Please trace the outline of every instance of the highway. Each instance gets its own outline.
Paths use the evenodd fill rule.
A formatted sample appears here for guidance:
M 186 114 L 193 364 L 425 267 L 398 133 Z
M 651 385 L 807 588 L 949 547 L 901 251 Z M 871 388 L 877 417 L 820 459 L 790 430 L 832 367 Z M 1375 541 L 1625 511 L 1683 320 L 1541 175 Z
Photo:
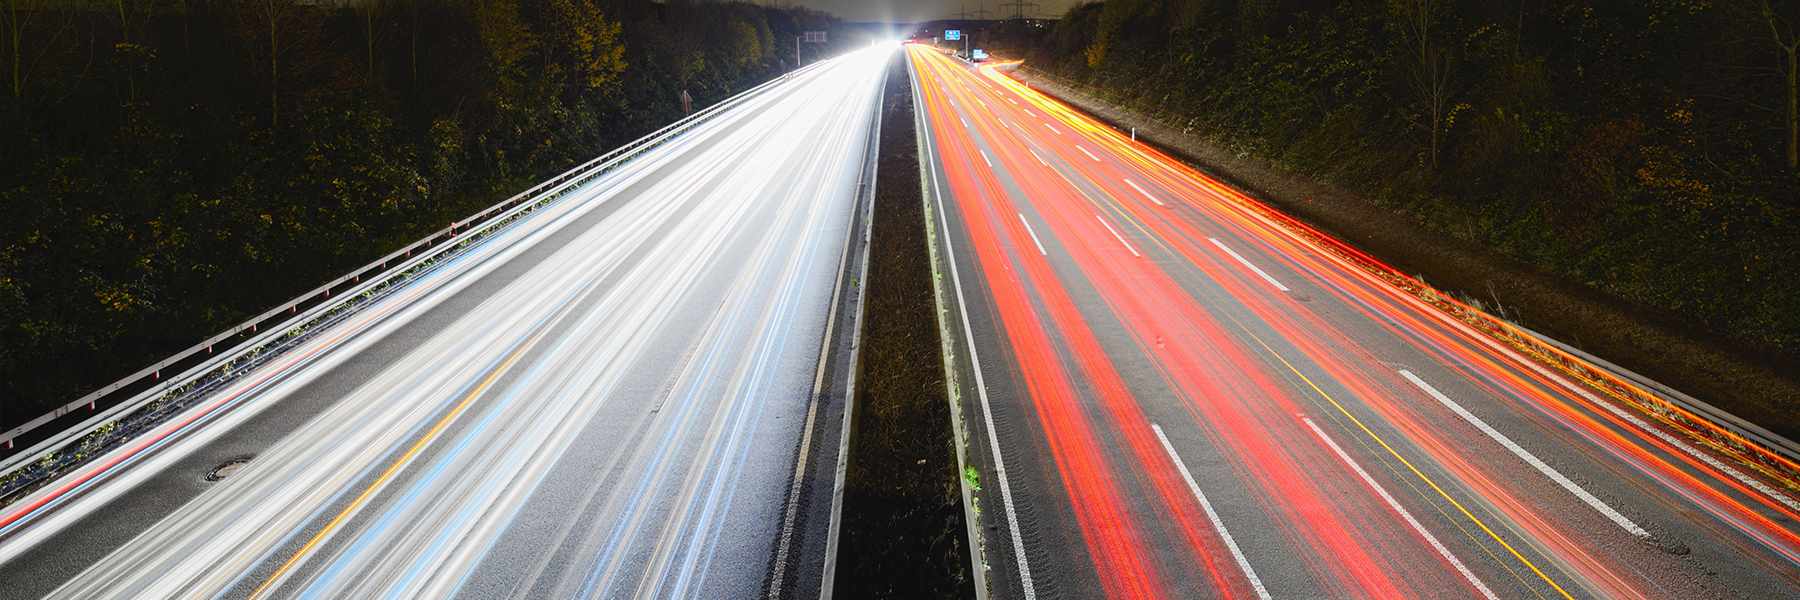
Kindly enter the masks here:
M 61 598 L 628 597 L 689 598 L 817 596 L 833 529 L 833 496 L 863 266 L 874 125 L 889 47 L 860 51 L 802 71 L 470 246 L 397 290 L 144 435 L 0 511 L 0 596 Z M 205 476 L 233 459 L 249 461 L 216 483 Z
M 987 67 L 976 68 L 916 44 L 911 51 L 928 213 L 934 241 L 954 399 L 961 412 L 988 588 L 995 598 L 1800 598 L 1800 502 L 1779 470 L 1761 471 L 1570 375 L 1454 315 L 1459 306 L 1345 246 Z

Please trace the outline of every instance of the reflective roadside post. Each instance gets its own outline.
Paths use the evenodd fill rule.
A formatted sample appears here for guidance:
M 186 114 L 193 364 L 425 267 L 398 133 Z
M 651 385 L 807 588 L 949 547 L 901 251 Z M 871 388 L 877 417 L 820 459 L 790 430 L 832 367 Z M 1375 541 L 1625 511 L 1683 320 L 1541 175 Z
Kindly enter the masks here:
M 686 90 L 683 90 L 680 95 L 679 99 L 683 108 L 685 114 L 691 114 L 691 108 L 692 98 Z

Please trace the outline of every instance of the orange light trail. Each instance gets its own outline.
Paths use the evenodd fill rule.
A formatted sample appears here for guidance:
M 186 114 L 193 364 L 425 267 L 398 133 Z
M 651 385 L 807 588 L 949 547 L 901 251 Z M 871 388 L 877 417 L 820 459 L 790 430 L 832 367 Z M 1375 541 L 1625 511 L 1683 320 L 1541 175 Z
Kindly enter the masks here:
M 1150 429 L 1152 418 L 1218 455 L 1204 466 L 1211 482 L 1232 481 L 1244 497 L 1225 518 L 1261 514 L 1238 538 L 1263 538 L 1268 555 L 1286 555 L 1305 575 L 1306 592 L 1330 596 L 1423 597 L 1454 589 L 1473 596 L 1475 577 L 1504 596 L 1652 598 L 1671 593 L 1656 571 L 1623 563 L 1618 553 L 1649 547 L 1505 451 L 1401 377 L 1392 360 L 1427 363 L 1463 397 L 1524 440 L 1551 440 L 1612 481 L 1620 481 L 1688 526 L 1714 532 L 1789 586 L 1799 586 L 1800 536 L 1783 524 L 1800 522 L 1795 500 L 1781 491 L 1781 458 L 1758 459 L 1744 474 L 1694 438 L 1687 422 L 1636 418 L 1614 389 L 1591 389 L 1563 365 L 1538 362 L 1528 347 L 1495 337 L 1507 325 L 1472 326 L 1464 307 L 1388 267 L 998 73 L 992 66 L 973 68 L 915 46 L 910 51 L 933 153 L 942 162 L 945 210 L 959 220 L 1017 388 L 1019 409 L 1033 416 L 1050 477 L 1061 490 L 1099 589 L 1109 597 L 1256 596 Z M 1469 566 L 1466 579 L 1372 493 L 1295 415 L 1310 415 L 1342 441 Z

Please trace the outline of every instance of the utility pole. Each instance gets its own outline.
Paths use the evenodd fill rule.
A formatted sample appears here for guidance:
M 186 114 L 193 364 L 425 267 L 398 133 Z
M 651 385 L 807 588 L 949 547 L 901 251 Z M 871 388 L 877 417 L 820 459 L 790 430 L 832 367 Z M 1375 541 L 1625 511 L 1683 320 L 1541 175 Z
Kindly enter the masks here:
M 1021 20 L 1025 19 L 1026 9 L 1029 8 L 1035 9 L 1037 4 L 1023 0 L 1015 0 L 1011 2 L 1004 3 L 1000 5 L 1003 9 L 1011 9 L 1011 15 L 1008 19 L 1015 20 Z

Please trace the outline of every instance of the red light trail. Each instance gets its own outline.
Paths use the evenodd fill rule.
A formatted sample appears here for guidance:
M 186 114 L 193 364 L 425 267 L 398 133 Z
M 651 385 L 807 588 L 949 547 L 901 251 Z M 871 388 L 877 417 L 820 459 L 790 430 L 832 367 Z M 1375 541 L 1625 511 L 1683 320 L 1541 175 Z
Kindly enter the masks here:
M 1007 424 L 1009 482 L 1037 517 L 988 530 L 987 553 L 1025 546 L 1029 571 L 1078 595 L 1118 597 L 1704 597 L 1730 589 L 1795 593 L 1800 555 L 1800 504 L 1783 489 L 1784 458 L 1720 453 L 1719 435 L 1691 416 L 1648 415 L 1618 399 L 1616 379 L 1588 388 L 1590 377 L 1495 335 L 1505 324 L 1472 326 L 1463 307 L 1367 257 L 986 67 L 974 68 L 921 46 L 911 46 L 926 148 L 928 196 L 968 280 L 952 282 L 968 303 L 971 338 L 1006 350 L 980 352 L 994 419 Z M 1007 561 L 989 560 L 999 581 Z M 1708 568 L 1725 581 L 1702 581 Z

